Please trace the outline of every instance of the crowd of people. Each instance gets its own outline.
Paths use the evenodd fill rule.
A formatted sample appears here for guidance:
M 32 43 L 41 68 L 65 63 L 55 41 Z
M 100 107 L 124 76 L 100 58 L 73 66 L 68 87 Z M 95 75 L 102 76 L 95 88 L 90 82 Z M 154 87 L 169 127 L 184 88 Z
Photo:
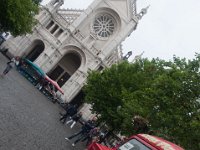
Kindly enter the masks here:
M 54 103 L 58 100 L 58 96 L 56 92 L 56 90 L 53 84 L 52 84 L 42 76 L 39 74 L 25 62 L 25 59 L 18 57 L 14 57 L 9 61 L 7 62 L 6 67 L 3 71 L 0 77 L 5 77 L 12 69 L 12 68 L 16 67 L 17 71 L 18 71 L 22 74 L 34 84 L 37 89 L 38 89 Z
M 67 103 L 66 104 L 64 108 L 65 108 L 65 113 L 61 115 L 60 119 L 59 119 L 61 123 L 68 125 L 70 125 L 70 128 L 73 128 L 75 126 L 77 122 L 81 122 L 82 124 L 82 126 L 80 130 L 72 135 L 64 138 L 67 140 L 73 140 L 74 138 L 74 143 L 73 141 L 72 146 L 74 146 L 79 142 L 81 141 L 82 142 L 86 141 L 86 146 L 88 146 L 93 141 L 106 144 L 105 141 L 106 136 L 107 134 L 104 130 L 104 133 L 97 125 L 97 117 L 93 117 L 93 118 L 89 120 L 84 122 L 80 121 L 82 118 L 83 113 L 82 112 L 78 112 L 78 106 Z M 54 101 L 56 93 L 55 91 L 55 87 L 43 78 L 38 78 L 36 84 L 35 82 L 35 87 L 37 88 L 45 94 L 47 94 L 46 96 Z M 1 75 L 3 77 L 7 75 L 10 71 L 12 68 L 16 67 L 16 68 L 19 72 L 23 70 L 22 69 L 21 67 L 23 64 L 22 60 L 18 57 L 16 57 L 7 62 L 7 66 L 6 67 Z
M 43 78 L 40 78 L 38 82 L 35 84 L 36 88 L 38 88 L 38 90 L 39 90 L 49 99 L 54 103 L 56 103 L 56 102 L 58 98 L 58 94 L 57 96 L 56 90 L 54 86 L 55 85 L 53 85 L 48 81 Z
M 82 142 L 86 141 L 86 146 L 87 146 L 93 142 L 105 143 L 106 134 L 98 127 L 97 118 L 98 117 L 93 117 L 93 118 L 87 121 L 82 122 L 83 121 L 80 121 L 82 117 L 82 112 L 78 112 L 78 108 L 77 105 L 67 104 L 67 107 L 65 107 L 65 113 L 63 114 L 61 114 L 60 121 L 61 123 L 66 124 L 70 124 L 70 128 L 73 128 L 74 126 L 77 122 L 81 122 L 82 123 L 82 125 L 81 129 L 77 132 L 67 137 L 64 138 L 69 141 L 73 140 L 72 145 L 73 146 L 74 146 L 79 142 L 81 141 Z

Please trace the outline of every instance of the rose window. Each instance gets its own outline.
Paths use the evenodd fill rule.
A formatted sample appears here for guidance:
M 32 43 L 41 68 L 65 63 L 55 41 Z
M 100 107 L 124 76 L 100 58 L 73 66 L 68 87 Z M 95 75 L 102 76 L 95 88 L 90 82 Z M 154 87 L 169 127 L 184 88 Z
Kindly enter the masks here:
M 113 34 L 115 26 L 115 25 L 113 17 L 109 16 L 111 15 L 103 14 L 105 15 L 101 15 L 97 17 L 96 17 L 93 25 L 93 29 L 95 33 L 96 33 L 98 37 L 106 38 Z

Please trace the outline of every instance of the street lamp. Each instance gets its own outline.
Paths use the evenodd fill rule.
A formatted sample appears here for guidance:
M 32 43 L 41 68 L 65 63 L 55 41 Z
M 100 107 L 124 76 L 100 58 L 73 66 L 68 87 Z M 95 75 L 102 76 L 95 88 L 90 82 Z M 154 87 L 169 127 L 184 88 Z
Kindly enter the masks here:
M 129 51 L 123 58 L 123 60 L 128 60 L 128 58 L 132 55 L 132 51 Z

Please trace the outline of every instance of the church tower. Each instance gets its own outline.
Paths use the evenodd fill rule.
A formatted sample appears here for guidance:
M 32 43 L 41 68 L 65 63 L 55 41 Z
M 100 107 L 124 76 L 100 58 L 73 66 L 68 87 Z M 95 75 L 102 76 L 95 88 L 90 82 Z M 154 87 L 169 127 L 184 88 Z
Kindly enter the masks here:
M 51 78 L 56 81 L 61 86 L 65 93 L 62 97 L 65 101 L 80 104 L 81 106 L 82 102 L 83 94 L 81 90 L 85 83 L 88 75 L 88 72 L 92 70 L 101 70 L 112 65 L 113 64 L 118 62 L 121 58 L 121 43 L 136 29 L 138 22 L 146 12 L 145 8 L 138 14 L 136 10 L 136 0 L 94 0 L 92 4 L 85 10 L 75 9 L 61 9 L 60 6 L 63 5 L 63 0 L 52 0 L 45 6 L 41 7 L 40 13 L 36 17 L 38 23 L 33 30 L 33 33 L 25 36 L 12 37 L 2 45 L 4 47 L 9 48 L 9 52 L 13 55 L 26 57 L 40 66 L 47 74 Z M 83 108 L 87 109 L 87 105 Z

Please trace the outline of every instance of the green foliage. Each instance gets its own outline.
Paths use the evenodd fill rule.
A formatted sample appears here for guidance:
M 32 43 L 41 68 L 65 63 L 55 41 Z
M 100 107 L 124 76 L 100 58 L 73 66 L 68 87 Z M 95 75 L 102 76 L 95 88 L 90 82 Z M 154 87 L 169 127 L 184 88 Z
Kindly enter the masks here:
M 84 88 L 86 95 L 85 101 L 93 106 L 92 111 L 100 116 L 100 120 L 106 121 L 109 126 L 116 131 L 120 131 L 124 134 L 129 135 L 136 134 L 142 132 L 147 132 L 147 130 L 138 130 L 134 128 L 134 124 L 132 120 L 134 116 L 140 116 L 149 121 L 149 128 L 153 133 L 155 135 L 159 136 L 181 145 L 187 149 L 194 150 L 200 149 L 200 103 L 196 101 L 200 98 L 200 55 L 196 53 L 196 58 L 192 60 L 187 61 L 174 56 L 173 61 L 165 61 L 157 58 L 152 60 L 144 59 L 138 61 L 132 64 L 125 62 L 115 65 L 108 69 L 105 69 L 102 73 L 93 71 L 89 75 L 87 84 Z
M 20 35 L 26 34 L 27 33 L 31 33 L 32 29 L 32 27 L 36 24 L 36 20 L 34 17 L 38 12 L 38 7 L 40 0 L 1 0 L 0 3 L 0 32 L 11 32 L 11 34 L 15 36 Z

